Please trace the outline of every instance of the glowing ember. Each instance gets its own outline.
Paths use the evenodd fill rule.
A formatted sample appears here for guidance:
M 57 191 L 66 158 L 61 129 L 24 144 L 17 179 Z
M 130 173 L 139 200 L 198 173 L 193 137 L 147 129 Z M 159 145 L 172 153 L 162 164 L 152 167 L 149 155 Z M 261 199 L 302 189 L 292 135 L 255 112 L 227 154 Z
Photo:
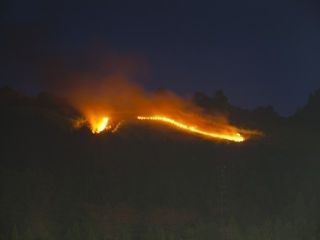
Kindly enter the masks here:
M 188 125 L 165 116 L 158 115 L 154 115 L 152 116 L 138 116 L 137 119 L 139 120 L 156 121 L 165 123 L 175 127 L 179 129 L 194 133 L 194 134 L 198 134 L 202 136 L 216 139 L 220 139 L 237 142 L 243 142 L 245 139 L 241 134 L 237 132 L 231 133 L 222 133 L 211 131 L 207 131 L 203 129 L 197 128 L 196 126 Z
M 118 130 L 121 126 L 123 122 L 123 119 L 122 121 L 118 122 L 116 126 L 115 126 L 111 132 L 114 133 L 118 131 Z
M 95 118 L 96 119 L 91 119 L 90 124 L 92 133 L 97 134 L 97 133 L 101 133 L 101 132 L 110 128 L 109 124 L 108 126 L 109 120 L 109 118 L 105 116 L 97 119 Z

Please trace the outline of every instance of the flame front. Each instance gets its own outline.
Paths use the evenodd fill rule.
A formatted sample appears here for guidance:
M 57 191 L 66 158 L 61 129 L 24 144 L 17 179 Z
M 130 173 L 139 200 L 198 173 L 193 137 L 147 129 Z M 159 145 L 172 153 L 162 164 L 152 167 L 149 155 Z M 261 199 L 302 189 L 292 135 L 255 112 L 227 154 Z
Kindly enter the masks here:
M 93 84 L 80 84 L 66 92 L 66 97 L 69 101 L 82 115 L 81 121 L 76 121 L 75 127 L 86 125 L 90 127 L 92 133 L 97 134 L 108 130 L 112 133 L 116 133 L 122 125 L 123 121 L 130 124 L 130 121 L 151 121 L 164 124 L 194 135 L 201 136 L 211 140 L 224 140 L 236 142 L 242 142 L 254 134 L 250 131 L 240 129 L 230 124 L 225 116 L 218 114 L 204 114 L 202 109 L 189 100 L 180 97 L 169 91 L 152 92 L 148 92 L 134 83 L 120 76 L 114 76 Z
M 165 123 L 175 127 L 179 129 L 183 130 L 206 137 L 217 139 L 221 139 L 231 141 L 238 142 L 242 142 L 246 139 L 238 132 L 230 133 L 222 133 L 211 131 L 207 131 L 203 129 L 198 128 L 195 126 L 190 125 L 180 122 L 168 117 L 159 115 L 155 115 L 151 116 L 138 116 L 137 118 L 138 120 L 157 121 Z

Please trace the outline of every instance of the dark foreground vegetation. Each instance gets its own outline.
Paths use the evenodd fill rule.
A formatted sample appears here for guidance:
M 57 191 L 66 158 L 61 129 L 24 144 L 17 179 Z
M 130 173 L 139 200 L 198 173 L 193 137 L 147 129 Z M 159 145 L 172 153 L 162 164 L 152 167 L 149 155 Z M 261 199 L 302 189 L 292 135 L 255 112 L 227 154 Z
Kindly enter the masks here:
M 62 101 L 44 93 L 36 97 L 27 97 L 9 88 L 1 88 L 0 93 L 0 129 L 1 133 L 0 154 L 0 240 L 8 240 L 59 240 L 152 239 L 156 240 L 193 239 L 271 240 L 320 239 L 320 91 L 311 94 L 307 103 L 292 116 L 287 118 L 279 117 L 271 107 L 261 107 L 250 111 L 231 106 L 221 91 L 211 98 L 201 93 L 194 94 L 194 102 L 209 112 L 221 112 L 229 116 L 232 122 L 245 128 L 261 129 L 266 135 L 241 144 L 219 143 L 210 142 L 182 134 L 165 128 L 148 125 L 124 125 L 117 134 L 92 135 L 87 128 L 73 130 L 69 120 L 77 116 L 77 112 Z

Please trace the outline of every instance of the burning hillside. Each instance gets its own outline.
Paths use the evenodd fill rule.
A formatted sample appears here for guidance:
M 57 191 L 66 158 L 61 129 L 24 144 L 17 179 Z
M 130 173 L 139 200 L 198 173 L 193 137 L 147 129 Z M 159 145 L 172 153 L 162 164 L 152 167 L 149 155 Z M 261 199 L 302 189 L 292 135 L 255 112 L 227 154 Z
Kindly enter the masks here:
M 242 142 L 249 136 L 248 131 L 243 130 L 231 125 L 227 120 L 225 116 L 209 116 L 202 113 L 201 109 L 196 106 L 190 101 L 177 96 L 171 92 L 147 92 L 137 85 L 127 80 L 122 76 L 115 76 L 95 84 L 81 84 L 66 91 L 66 95 L 69 100 L 83 115 L 83 119 L 77 120 L 75 126 L 81 126 L 86 125 L 91 129 L 92 133 L 97 134 L 105 131 L 116 132 L 121 126 L 127 122 L 139 121 L 140 122 L 152 122 L 155 124 L 160 124 L 197 136 L 212 140 L 223 140 L 237 142 Z M 246 132 L 246 137 L 242 134 Z

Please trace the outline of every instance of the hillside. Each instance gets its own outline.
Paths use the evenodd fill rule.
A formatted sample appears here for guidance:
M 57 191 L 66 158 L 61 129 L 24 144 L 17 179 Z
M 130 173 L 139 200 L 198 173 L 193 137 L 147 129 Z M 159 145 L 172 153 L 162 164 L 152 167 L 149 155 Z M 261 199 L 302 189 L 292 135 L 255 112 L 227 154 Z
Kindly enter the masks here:
M 271 107 L 260 107 L 251 111 L 232 106 L 220 92 L 212 98 L 200 93 L 195 94 L 194 102 L 208 113 L 217 111 L 228 115 L 231 121 L 242 127 L 262 130 L 264 135 L 239 144 L 208 141 L 157 125 L 134 123 L 126 124 L 114 134 L 93 135 L 86 127 L 79 129 L 72 128 L 72 120 L 81 115 L 63 100 L 45 92 L 32 98 L 9 88 L 1 88 L 0 93 L 1 131 L 0 182 L 0 232 L 2 239 L 211 239 L 220 239 L 227 233 L 235 239 L 267 239 L 271 234 L 277 239 L 317 239 L 320 231 L 319 224 L 320 177 L 318 173 L 320 152 L 319 143 L 320 91 L 311 94 L 306 106 L 289 118 L 280 117 Z

